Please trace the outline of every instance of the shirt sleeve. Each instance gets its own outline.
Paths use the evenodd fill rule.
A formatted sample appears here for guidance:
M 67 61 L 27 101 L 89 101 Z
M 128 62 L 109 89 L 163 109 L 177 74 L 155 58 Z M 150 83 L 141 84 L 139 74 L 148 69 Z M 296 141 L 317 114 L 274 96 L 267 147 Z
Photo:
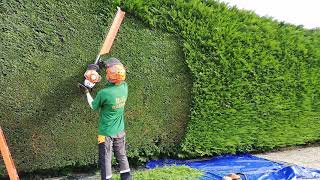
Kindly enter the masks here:
M 93 99 L 90 93 L 88 91 L 86 94 L 88 103 L 91 108 L 92 109 L 93 109 L 92 105 Z
M 103 104 L 101 96 L 101 92 L 98 92 L 96 96 L 92 102 L 91 105 L 92 105 L 92 109 L 95 111 L 98 111 L 102 105 Z

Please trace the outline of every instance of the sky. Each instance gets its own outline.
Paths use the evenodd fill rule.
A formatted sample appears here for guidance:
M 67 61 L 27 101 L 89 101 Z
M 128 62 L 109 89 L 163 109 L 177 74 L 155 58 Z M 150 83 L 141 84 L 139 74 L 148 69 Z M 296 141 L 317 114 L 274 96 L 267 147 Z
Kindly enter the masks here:
M 219 0 L 227 3 L 231 6 L 236 5 L 240 9 L 245 9 L 254 11 L 257 14 L 261 16 L 267 16 L 272 17 L 275 19 L 297 25 L 302 25 L 308 29 L 316 28 L 316 27 L 320 28 L 320 0 Z

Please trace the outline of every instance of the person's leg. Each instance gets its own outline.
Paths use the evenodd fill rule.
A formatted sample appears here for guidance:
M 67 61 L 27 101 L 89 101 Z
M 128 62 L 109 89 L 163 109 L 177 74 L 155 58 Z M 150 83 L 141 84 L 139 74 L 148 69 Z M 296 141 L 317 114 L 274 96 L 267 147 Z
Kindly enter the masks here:
M 130 169 L 128 161 L 126 154 L 125 143 L 125 134 L 120 134 L 114 138 L 113 147 L 116 158 L 117 159 L 120 166 L 120 174 L 121 180 L 131 180 L 132 178 L 131 179 Z
M 104 142 L 100 137 L 99 144 L 99 161 L 101 172 L 101 180 L 111 180 L 112 176 L 112 155 L 112 141 L 111 137 L 104 137 Z

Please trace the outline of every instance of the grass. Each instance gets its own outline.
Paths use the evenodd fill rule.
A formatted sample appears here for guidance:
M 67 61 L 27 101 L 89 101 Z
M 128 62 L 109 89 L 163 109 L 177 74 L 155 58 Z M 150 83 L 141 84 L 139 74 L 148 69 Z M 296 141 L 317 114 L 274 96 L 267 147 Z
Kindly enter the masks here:
M 174 179 L 175 180 L 181 180 L 185 179 L 190 180 L 199 179 L 203 174 L 203 172 L 197 169 L 194 169 L 187 166 L 166 166 L 164 167 L 160 167 L 153 169 L 136 169 L 132 170 L 132 178 L 142 180 L 150 180 L 157 179 L 166 180 L 166 179 L 170 180 Z M 81 170 L 76 172 L 72 170 L 68 172 L 59 172 L 63 174 L 58 174 L 51 176 L 46 173 L 28 174 L 20 175 L 20 180 L 27 180 L 31 179 L 36 180 L 62 180 L 79 179 L 96 180 L 101 179 L 100 173 L 99 169 L 94 168 L 88 171 L 85 170 L 81 171 Z M 112 179 L 115 180 L 120 180 L 120 176 L 119 171 L 114 171 Z
M 158 179 L 165 180 L 183 180 L 187 179 L 190 180 L 199 179 L 203 174 L 200 170 L 189 168 L 191 167 L 183 166 L 167 166 L 165 167 L 157 168 L 149 170 L 138 170 L 133 172 L 133 179 L 146 180 L 160 180 Z M 116 173 L 113 177 L 114 180 L 120 180 L 120 175 Z

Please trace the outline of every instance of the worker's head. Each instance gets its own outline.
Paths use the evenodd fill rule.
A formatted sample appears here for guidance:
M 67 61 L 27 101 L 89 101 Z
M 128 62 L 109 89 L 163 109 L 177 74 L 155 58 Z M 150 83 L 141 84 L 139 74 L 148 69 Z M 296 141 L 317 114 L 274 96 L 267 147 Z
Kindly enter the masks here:
M 123 65 L 118 59 L 114 58 L 110 58 L 105 62 L 106 66 L 106 77 L 107 81 L 108 81 L 117 85 L 124 81 L 126 77 L 126 73 L 125 69 Z

